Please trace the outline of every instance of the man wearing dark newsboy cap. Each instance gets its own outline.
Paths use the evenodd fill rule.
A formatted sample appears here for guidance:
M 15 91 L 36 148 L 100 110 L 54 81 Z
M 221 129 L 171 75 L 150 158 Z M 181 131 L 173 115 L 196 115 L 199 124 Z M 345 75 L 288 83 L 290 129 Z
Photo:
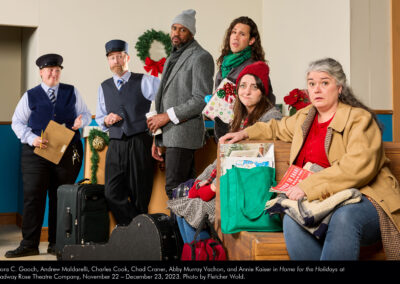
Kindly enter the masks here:
M 148 133 L 145 114 L 149 111 L 151 103 L 154 99 L 159 86 L 159 78 L 149 75 L 130 72 L 128 65 L 130 58 L 128 48 L 128 43 L 122 40 L 111 40 L 105 44 L 107 60 L 113 76 L 101 83 L 98 92 L 98 102 L 96 112 L 96 120 L 103 130 L 109 132 L 110 142 L 106 157 L 105 174 L 105 195 L 110 209 L 119 226 L 128 225 L 135 216 L 143 213 L 147 213 L 151 195 L 153 182 L 154 162 L 151 155 L 152 138 Z
M 49 198 L 48 229 L 48 253 L 55 254 L 57 211 L 57 189 L 60 185 L 74 183 L 80 170 L 82 161 L 82 146 L 79 129 L 91 123 L 91 115 L 78 90 L 72 85 L 60 83 L 60 78 L 63 60 L 62 56 L 53 53 L 40 56 L 36 61 L 42 83 L 24 93 L 15 110 L 12 120 L 12 128 L 16 135 L 22 142 L 21 159 L 21 166 L 23 178 L 24 202 L 22 225 L 22 234 L 23 238 L 18 248 L 6 252 L 5 258 L 13 258 L 39 254 L 38 248 L 46 204 L 46 194 Z M 34 149 L 38 147 L 45 148 L 49 141 L 41 138 L 41 134 L 47 126 L 51 119 L 75 131 L 75 135 L 58 165 L 51 162 L 35 154 Z
M 106 56 L 107 56 L 112 52 L 122 52 L 122 51 L 128 54 L 128 45 L 125 41 L 119 40 L 110 40 L 110 41 L 106 43 Z

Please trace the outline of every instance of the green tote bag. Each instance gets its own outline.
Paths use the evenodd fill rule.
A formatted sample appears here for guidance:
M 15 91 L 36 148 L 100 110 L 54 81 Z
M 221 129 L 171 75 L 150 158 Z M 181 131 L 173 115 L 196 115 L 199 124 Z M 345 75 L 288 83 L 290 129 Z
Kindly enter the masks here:
M 221 218 L 221 229 L 224 234 L 230 234 L 242 231 L 282 231 L 282 223 L 279 215 L 269 215 L 264 212 L 266 202 L 276 195 L 269 191 L 270 187 L 276 185 L 275 176 L 275 169 L 270 167 L 255 167 L 250 169 L 233 167 L 228 169 L 225 175 L 221 176 L 220 181 L 220 196 Z

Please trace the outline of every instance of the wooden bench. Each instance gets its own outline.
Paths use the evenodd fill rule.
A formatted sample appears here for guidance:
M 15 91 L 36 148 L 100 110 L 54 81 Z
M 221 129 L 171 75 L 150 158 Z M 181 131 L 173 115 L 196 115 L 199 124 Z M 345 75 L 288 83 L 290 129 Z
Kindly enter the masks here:
M 286 249 L 286 246 L 282 232 L 243 232 L 232 234 L 223 234 L 221 231 L 220 208 L 219 183 L 219 177 L 217 183 L 216 206 L 216 210 L 215 227 L 224 245 L 229 260 L 288 260 L 290 259 Z M 279 141 L 274 141 L 275 151 L 275 156 L 276 178 L 279 182 L 289 166 L 289 156 L 291 144 Z M 400 180 L 400 143 L 384 142 L 386 155 L 391 161 L 390 168 L 398 180 Z M 381 244 L 367 247 L 362 247 L 360 254 L 360 259 L 365 260 L 385 260 L 385 255 Z

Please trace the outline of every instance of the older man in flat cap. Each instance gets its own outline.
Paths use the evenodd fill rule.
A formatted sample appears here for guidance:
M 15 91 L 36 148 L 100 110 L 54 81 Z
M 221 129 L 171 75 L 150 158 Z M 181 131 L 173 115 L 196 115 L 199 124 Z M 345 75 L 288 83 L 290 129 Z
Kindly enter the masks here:
M 161 145 L 165 147 L 166 191 L 168 197 L 172 198 L 172 190 L 180 184 L 194 177 L 194 154 L 195 150 L 202 147 L 205 141 L 205 130 L 202 111 L 205 106 L 204 97 L 212 92 L 213 85 L 214 65 L 213 59 L 209 52 L 203 49 L 194 38 L 196 31 L 196 21 L 195 17 L 196 11 L 189 9 L 176 16 L 172 22 L 170 36 L 172 41 L 173 49 L 166 62 L 159 90 L 155 101 L 158 114 L 148 119 L 149 129 L 153 132 L 162 127 L 162 134 L 156 136 L 152 149 L 152 155 L 156 160 L 163 161 Z
M 129 225 L 132 219 L 139 214 L 147 213 L 151 195 L 153 182 L 154 162 L 151 156 L 152 137 L 148 132 L 145 113 L 149 112 L 151 103 L 154 99 L 159 86 L 159 79 L 150 75 L 130 72 L 128 64 L 130 59 L 128 52 L 128 44 L 121 40 L 111 40 L 105 44 L 107 60 L 113 76 L 101 83 L 98 92 L 98 101 L 96 113 L 96 120 L 103 130 L 109 132 L 110 142 L 106 156 L 105 175 L 105 194 L 109 207 L 115 218 L 117 225 L 124 226 Z
M 21 166 L 23 178 L 24 202 L 22 225 L 22 231 L 23 239 L 17 249 L 6 252 L 5 258 L 13 258 L 39 254 L 38 248 L 46 204 L 46 198 L 47 192 L 49 197 L 48 232 L 48 253 L 55 254 L 57 211 L 57 189 L 60 185 L 74 183 L 80 171 L 82 160 L 82 146 L 79 129 L 91 123 L 91 115 L 78 90 L 72 85 L 60 83 L 63 58 L 57 54 L 45 54 L 37 59 L 36 64 L 39 68 L 42 83 L 24 93 L 15 110 L 12 120 L 12 128 L 16 135 L 22 142 L 21 159 Z M 58 165 L 51 162 L 35 154 L 34 149 L 39 147 L 46 148 L 48 141 L 41 138 L 41 134 L 46 128 L 50 120 L 62 124 L 76 132 L 73 139 Z

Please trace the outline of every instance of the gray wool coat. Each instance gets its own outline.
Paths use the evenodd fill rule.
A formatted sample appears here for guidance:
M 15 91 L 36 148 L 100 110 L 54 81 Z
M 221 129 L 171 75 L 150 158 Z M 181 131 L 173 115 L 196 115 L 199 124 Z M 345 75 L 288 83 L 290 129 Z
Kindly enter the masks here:
M 210 53 L 205 50 L 194 40 L 182 53 L 172 70 L 168 78 L 164 77 L 162 78 L 159 89 L 156 96 L 155 103 L 156 109 L 158 113 L 165 113 L 168 109 L 172 107 L 180 123 L 175 124 L 171 121 L 162 128 L 162 144 L 166 147 L 174 147 L 190 149 L 197 149 L 202 147 L 204 143 L 205 130 L 202 112 L 206 104 L 203 98 L 208 94 L 212 94 L 214 69 L 214 62 Z M 169 57 L 165 64 L 165 70 L 167 69 L 169 62 Z

